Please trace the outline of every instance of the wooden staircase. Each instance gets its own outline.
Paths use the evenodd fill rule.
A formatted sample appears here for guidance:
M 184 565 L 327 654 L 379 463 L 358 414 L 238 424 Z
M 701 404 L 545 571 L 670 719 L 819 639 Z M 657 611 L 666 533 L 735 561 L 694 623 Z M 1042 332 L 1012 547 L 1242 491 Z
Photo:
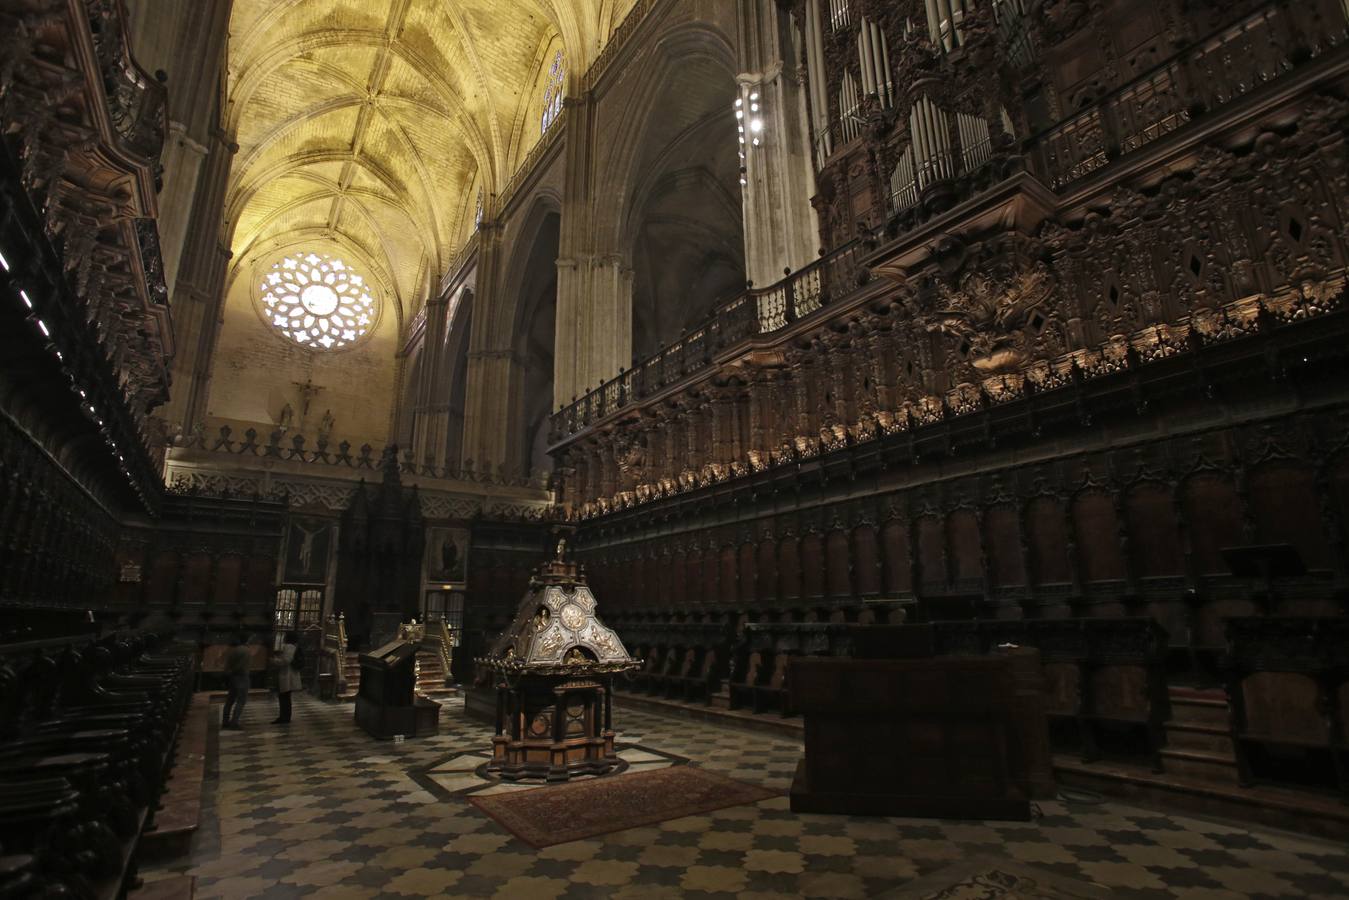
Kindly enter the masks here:
M 442 658 L 437 651 L 419 649 L 417 653 L 418 673 L 416 692 L 420 695 L 441 703 L 459 695 L 458 687 L 446 684 L 447 676 Z
M 344 702 L 353 702 L 359 690 L 360 679 L 359 652 L 355 651 L 346 651 L 343 666 L 344 686 L 337 695 L 338 700 Z
M 447 685 L 443 662 L 439 654 L 433 650 L 419 649 L 417 653 L 418 675 L 416 689 L 417 694 L 442 703 L 459 696 L 459 689 L 452 685 Z M 353 702 L 359 690 L 360 679 L 359 652 L 347 651 L 344 666 L 345 689 L 338 694 L 338 700 L 344 702 Z
M 1160 752 L 1162 772 L 1147 765 L 1108 761 L 1086 762 L 1075 756 L 1057 754 L 1053 762 L 1060 785 L 1069 788 L 1084 788 L 1140 805 L 1171 811 L 1179 809 L 1231 819 L 1251 821 L 1337 840 L 1349 840 L 1349 807 L 1336 797 L 1294 788 L 1265 785 L 1242 786 L 1239 782 L 1235 751 L 1230 733 L 1229 706 L 1223 689 L 1182 686 L 1168 687 L 1172 718 L 1165 723 L 1166 745 Z
M 1238 785 L 1236 756 L 1230 732 L 1230 711 L 1225 693 L 1222 689 L 1170 686 L 1169 693 L 1172 717 L 1165 725 L 1166 745 L 1160 752 L 1164 773 L 1178 777 L 1228 785 Z

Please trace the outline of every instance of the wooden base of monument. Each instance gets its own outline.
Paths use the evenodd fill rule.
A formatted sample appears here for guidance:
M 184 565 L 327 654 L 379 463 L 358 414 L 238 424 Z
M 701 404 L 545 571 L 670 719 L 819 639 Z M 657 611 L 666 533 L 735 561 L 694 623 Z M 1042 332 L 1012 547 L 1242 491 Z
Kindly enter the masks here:
M 872 791 L 816 790 L 810 786 L 805 759 L 799 761 L 790 791 L 789 800 L 791 812 L 799 813 L 834 814 L 960 819 L 1027 820 L 1031 818 L 1030 802 L 1024 798 L 936 796 L 929 794 L 897 794 Z
M 512 684 L 504 682 L 499 685 L 497 695 L 497 727 L 493 742 L 493 759 L 486 770 L 508 781 L 524 780 L 565 781 L 577 776 L 606 774 L 620 764 L 614 751 L 615 733 L 612 729 L 610 694 L 607 680 L 565 676 L 524 676 Z
M 432 736 L 438 733 L 439 704 L 426 698 L 416 697 L 412 706 L 391 706 L 372 701 L 358 695 L 355 702 L 355 722 L 372 736 L 379 739 L 391 739 L 400 735 L 408 738 Z
M 593 739 L 578 739 L 558 743 L 539 741 L 514 741 L 502 734 L 493 738 L 493 760 L 488 766 L 488 772 L 507 781 L 538 780 L 550 782 L 564 782 L 574 777 L 604 775 L 616 768 L 621 762 L 614 752 L 614 732 L 609 731 Z

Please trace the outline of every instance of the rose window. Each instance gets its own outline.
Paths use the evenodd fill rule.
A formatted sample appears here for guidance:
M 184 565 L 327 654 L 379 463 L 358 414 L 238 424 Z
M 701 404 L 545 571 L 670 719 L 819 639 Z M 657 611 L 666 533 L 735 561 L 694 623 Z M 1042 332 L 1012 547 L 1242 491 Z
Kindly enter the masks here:
M 339 258 L 311 252 L 307 254 L 287 257 L 274 264 L 261 285 L 262 299 L 269 322 L 283 335 L 302 346 L 318 349 L 336 349 L 348 346 L 367 334 L 374 321 L 376 305 L 364 278 Z

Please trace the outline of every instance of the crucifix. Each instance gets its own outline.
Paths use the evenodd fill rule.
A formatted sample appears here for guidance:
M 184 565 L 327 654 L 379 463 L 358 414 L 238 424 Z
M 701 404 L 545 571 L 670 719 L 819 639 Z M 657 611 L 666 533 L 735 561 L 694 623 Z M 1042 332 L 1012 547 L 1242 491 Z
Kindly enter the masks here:
M 312 384 L 312 378 L 307 377 L 306 381 L 302 384 L 298 382 L 293 382 L 299 390 L 301 403 L 301 414 L 300 431 L 303 432 L 313 399 L 324 389 Z

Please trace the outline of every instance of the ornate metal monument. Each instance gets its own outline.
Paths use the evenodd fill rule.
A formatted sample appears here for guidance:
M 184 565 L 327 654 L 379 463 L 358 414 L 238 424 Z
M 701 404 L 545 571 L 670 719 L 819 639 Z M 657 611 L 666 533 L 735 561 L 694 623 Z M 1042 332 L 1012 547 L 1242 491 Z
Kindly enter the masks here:
M 611 701 L 612 677 L 639 667 L 641 662 L 631 658 L 616 634 L 601 622 L 596 613 L 597 602 L 576 564 L 565 560 L 565 541 L 560 541 L 555 559 L 540 566 L 511 624 L 493 646 L 490 656 L 478 660 L 478 665 L 492 672 L 497 684 L 496 727 L 490 771 L 507 780 L 538 779 L 563 782 L 574 776 L 606 774 L 620 763 L 614 752 Z

